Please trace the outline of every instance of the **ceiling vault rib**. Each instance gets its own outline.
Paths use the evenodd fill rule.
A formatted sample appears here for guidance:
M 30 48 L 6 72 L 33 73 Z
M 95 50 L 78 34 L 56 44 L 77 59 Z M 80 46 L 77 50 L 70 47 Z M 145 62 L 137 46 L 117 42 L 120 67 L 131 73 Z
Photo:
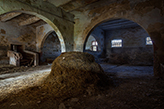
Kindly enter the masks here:
M 31 5 L 30 5 L 27 3 L 23 2 L 19 0 L 15 0 L 21 3 L 29 6 L 39 10 L 50 14 L 57 17 L 70 22 L 75 24 L 75 22 L 68 19 L 66 19 L 60 16 L 53 13 L 47 11 L 39 8 L 35 6 Z

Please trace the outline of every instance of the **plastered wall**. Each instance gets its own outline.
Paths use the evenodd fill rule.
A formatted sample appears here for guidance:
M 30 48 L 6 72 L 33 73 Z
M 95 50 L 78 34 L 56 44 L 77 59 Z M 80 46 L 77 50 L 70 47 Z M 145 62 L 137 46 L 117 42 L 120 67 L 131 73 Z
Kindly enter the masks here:
M 150 37 L 149 36 L 145 30 L 139 26 L 137 27 L 130 28 L 118 29 L 114 30 L 106 31 L 106 55 L 109 63 L 117 64 L 121 64 L 138 65 L 153 65 L 153 45 L 146 45 L 146 37 Z M 122 47 L 111 47 L 111 40 L 113 40 L 114 39 L 121 39 L 122 41 Z
M 46 62 L 48 58 L 49 60 L 52 59 L 53 60 L 61 54 L 61 49 L 60 42 L 55 32 L 53 32 L 49 34 L 45 40 L 42 48 L 41 51 L 40 58 L 41 56 L 41 62 Z
M 104 50 L 105 46 L 104 42 L 105 42 L 104 37 L 105 33 L 103 29 L 102 31 L 102 29 L 98 27 L 96 28 L 92 31 L 88 37 L 88 39 L 86 39 L 84 47 L 85 47 L 84 53 L 85 52 L 87 52 L 95 56 L 96 59 L 103 57 L 101 56 L 104 55 Z M 98 51 L 92 51 L 91 49 L 89 50 L 86 48 L 91 48 L 91 42 L 94 40 L 96 40 L 98 43 Z M 92 37 L 96 38 L 95 39 L 90 38 Z
M 119 1 L 113 0 L 101 0 L 91 5 L 89 5 L 84 8 L 78 10 L 78 12 L 73 12 L 77 15 L 75 15 L 74 38 L 74 50 L 77 51 L 83 51 L 83 47 L 85 40 L 87 36 L 93 28 L 102 22 L 112 19 L 115 19 L 122 18 L 134 21 L 146 30 L 152 39 L 154 43 L 154 71 L 154 75 L 157 76 L 164 75 L 160 70 L 161 65 L 159 64 L 164 63 L 164 57 L 163 59 L 164 53 L 164 42 L 163 44 L 164 38 L 164 32 L 163 34 L 164 28 L 164 5 L 163 0 L 117 0 Z
M 36 1 L 31 0 L 27 1 L 23 0 L 24 1 L 12 0 L 0 0 L 0 15 L 5 13 L 14 11 L 21 12 L 34 15 L 40 18 L 50 25 L 54 30 L 58 36 L 61 42 L 65 44 L 65 46 L 62 50 L 62 52 L 71 51 L 73 50 L 73 42 L 74 21 L 74 17 L 72 14 L 68 13 L 67 13 L 63 10 L 59 8 L 58 8 L 51 4 L 47 2 L 45 2 L 41 0 L 34 0 Z
M 50 3 L 39 0 L 23 0 L 23 2 L 26 1 L 26 3 L 25 4 L 21 2 L 14 0 L 0 0 L 0 14 L 5 14 L 3 13 L 14 11 L 18 11 L 30 13 L 42 19 L 52 26 L 59 38 L 64 44 L 65 42 L 65 48 L 62 52 L 69 51 L 83 51 L 86 38 L 93 28 L 94 28 L 100 23 L 111 19 L 115 19 L 122 18 L 131 20 L 137 23 L 147 31 L 149 35 L 152 39 L 154 43 L 154 74 L 157 75 L 161 75 L 160 72 L 160 64 L 164 64 L 164 57 L 163 59 L 164 53 L 164 32 L 163 34 L 164 28 L 164 4 L 163 0 L 100 0 L 93 3 L 92 4 L 81 7 L 70 13 L 66 12 L 61 9 L 56 7 Z
M 32 30 L 36 28 L 34 28 L 30 26 L 26 26 L 22 27 L 17 26 L 17 23 L 13 22 L 0 22 L 0 46 L 2 46 L 6 47 L 7 50 L 11 43 L 12 44 L 21 44 L 26 46 L 24 47 L 28 50 L 35 51 L 36 49 L 35 44 L 36 46 L 36 34 L 35 36 L 36 32 Z

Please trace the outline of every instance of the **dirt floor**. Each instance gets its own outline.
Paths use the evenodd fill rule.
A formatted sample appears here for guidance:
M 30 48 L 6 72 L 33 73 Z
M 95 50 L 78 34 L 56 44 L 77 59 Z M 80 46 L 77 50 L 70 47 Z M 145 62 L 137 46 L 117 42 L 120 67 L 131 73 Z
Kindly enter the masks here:
M 50 69 L 51 66 L 47 66 L 29 67 L 31 68 L 25 67 L 17 67 L 6 65 L 8 66 L 0 66 L 0 109 L 111 109 L 109 108 L 116 109 L 130 109 L 134 108 L 139 109 L 164 109 L 164 80 L 160 78 L 153 77 L 153 66 L 133 66 L 123 65 L 119 66 L 106 64 L 105 63 L 101 65 L 102 67 L 107 74 L 109 78 L 111 78 L 113 82 L 113 85 L 108 87 L 107 89 L 105 88 L 98 92 L 93 92 L 88 89 L 87 90 L 88 93 L 84 93 L 80 95 L 69 98 L 64 99 L 46 95 L 46 92 L 42 92 L 42 96 L 40 98 L 36 98 L 29 95 L 31 94 L 21 95 L 21 91 L 29 88 L 34 87 L 29 90 L 35 91 L 36 86 L 49 75 Z

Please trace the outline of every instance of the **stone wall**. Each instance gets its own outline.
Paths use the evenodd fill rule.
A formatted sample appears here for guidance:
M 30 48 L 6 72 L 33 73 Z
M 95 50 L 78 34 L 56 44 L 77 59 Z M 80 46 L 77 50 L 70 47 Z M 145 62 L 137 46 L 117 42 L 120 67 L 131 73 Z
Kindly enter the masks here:
M 0 46 L 0 57 L 8 56 L 7 55 L 7 51 L 8 47 L 6 46 Z
M 114 30 L 106 31 L 106 45 L 107 45 L 106 49 L 107 53 L 106 55 L 109 63 L 120 64 L 140 65 L 153 65 L 153 49 L 152 45 L 146 45 L 146 37 L 150 37 L 149 36 L 145 30 L 138 26 L 138 27 L 124 29 L 120 29 Z M 122 47 L 111 47 L 111 40 L 113 40 L 114 39 L 122 39 Z
M 43 24 L 43 25 L 36 27 L 36 51 L 40 53 L 44 43 L 46 39 L 49 35 L 50 34 L 55 30 L 48 24 Z
M 134 21 L 146 30 L 152 39 L 154 43 L 154 45 L 156 49 L 154 49 L 154 55 L 158 58 L 154 58 L 154 73 L 156 76 L 159 75 L 160 71 L 159 67 L 155 67 L 160 65 L 160 63 L 164 63 L 164 57 L 163 59 L 164 53 L 164 42 L 163 44 L 164 38 L 164 33 L 163 35 L 164 27 L 164 4 L 163 0 L 101 0 L 97 2 L 96 2 L 91 5 L 89 5 L 79 9 L 72 13 L 75 13 L 75 23 L 76 21 L 74 28 L 74 40 L 75 44 L 74 49 L 76 51 L 83 51 L 83 47 L 85 40 L 92 29 L 102 22 L 112 19 L 115 19 L 122 18 Z
M 105 47 L 104 42 L 105 40 L 104 40 L 104 35 L 105 35 L 105 33 L 104 30 L 101 29 L 102 28 L 96 27 L 90 34 L 87 40 L 87 38 L 85 42 L 84 48 L 92 48 L 87 46 L 89 46 L 89 44 L 86 43 L 90 43 L 90 46 L 91 46 L 91 42 L 92 40 L 90 40 L 90 42 L 88 42 L 89 40 L 88 39 L 90 39 L 91 36 L 93 36 L 98 43 L 98 51 L 91 51 L 91 50 L 88 50 L 86 49 L 84 50 L 84 52 L 87 52 L 95 56 L 94 57 L 97 59 L 98 58 L 102 57 L 103 54 L 104 54 L 104 47 Z
M 12 22 L 8 21 L 10 22 L 0 22 L 0 41 L 1 39 L 0 44 L 0 46 L 6 47 L 7 50 L 11 43 L 12 44 L 20 44 L 25 45 L 26 49 L 29 50 L 35 51 L 36 49 L 35 43 L 36 41 L 36 34 L 35 36 L 36 32 L 32 30 L 36 28 L 34 28 L 30 26 L 18 26 L 16 22 Z
M 39 0 L 27 0 L 31 2 L 25 2 L 25 0 L 21 2 L 17 0 L 0 0 L 0 14 L 3 14 L 7 12 L 15 11 L 15 10 L 23 12 L 31 13 L 42 19 L 52 26 L 59 37 L 62 37 L 63 42 L 66 42 L 65 46 L 66 46 L 65 50 L 62 51 L 83 51 L 84 47 L 84 43 L 88 35 L 94 27 L 95 28 L 98 24 L 111 19 L 115 19 L 122 18 L 131 20 L 142 26 L 149 34 L 153 41 L 155 46 L 154 53 L 156 58 L 155 63 L 159 67 L 160 63 L 164 63 L 164 42 L 163 44 L 164 38 L 164 4 L 163 0 L 99 0 L 91 4 L 84 6 L 81 7 L 75 10 L 70 10 L 71 14 L 68 12 L 63 11 L 61 8 L 58 8 L 51 4 L 47 2 L 44 2 L 48 0 L 43 1 Z M 157 76 L 160 71 L 159 68 L 154 67 L 155 69 L 154 71 Z M 74 23 L 75 20 L 75 25 Z
M 53 33 L 49 34 L 44 43 L 41 52 L 42 50 L 41 55 L 41 62 L 47 62 L 47 59 L 50 60 L 52 59 L 53 60 L 61 54 L 61 48 L 59 40 L 56 34 L 54 33 L 56 32 L 51 32 Z
M 34 15 L 39 18 L 43 20 L 51 26 L 53 26 L 52 27 L 62 42 L 63 44 L 64 42 L 66 47 L 63 47 L 62 52 L 70 51 L 74 50 L 73 49 L 74 40 L 73 42 L 74 23 L 74 17 L 72 14 L 68 13 L 61 9 L 53 5 L 48 2 L 40 0 L 34 0 L 36 1 L 30 0 L 29 1 L 29 2 L 22 0 L 24 1 L 12 0 L 0 0 L 0 15 L 3 14 L 14 11 L 25 13 L 29 14 Z
M 8 64 L 9 62 L 9 57 L 8 59 L 7 54 L 8 46 L 0 46 L 0 65 L 3 64 Z
M 91 35 L 90 34 L 85 45 L 85 50 L 89 50 L 92 51 L 92 42 L 94 41 L 98 41 Z

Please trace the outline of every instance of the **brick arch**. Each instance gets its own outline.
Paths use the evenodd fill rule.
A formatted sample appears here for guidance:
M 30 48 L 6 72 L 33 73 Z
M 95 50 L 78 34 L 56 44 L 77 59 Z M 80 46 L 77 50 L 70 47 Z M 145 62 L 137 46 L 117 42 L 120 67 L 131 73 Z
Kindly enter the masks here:
M 54 30 L 51 30 L 47 32 L 42 39 L 42 40 L 39 47 L 39 51 L 41 51 L 44 45 L 44 43 L 47 38 L 51 33 L 56 32 Z M 54 34 L 58 35 L 56 33 Z
M 124 19 L 132 21 L 136 23 L 141 27 L 148 33 L 152 40 L 153 40 L 152 36 L 150 35 L 148 30 L 146 29 L 145 28 L 145 27 L 140 24 L 139 23 L 132 20 L 133 19 L 122 18 L 124 17 L 120 18 L 116 17 L 117 18 L 108 18 L 110 19 L 106 18 L 108 19 L 103 19 L 97 23 L 90 24 L 89 26 L 89 30 L 83 32 L 87 32 L 84 34 L 86 34 L 83 38 L 82 42 L 83 40 L 82 45 L 83 43 L 82 47 L 83 46 L 82 52 L 84 50 L 85 46 L 85 44 L 89 36 L 94 29 L 99 25 L 107 21 L 117 19 Z
M 84 40 L 80 40 L 83 41 L 82 44 L 83 47 L 82 48 L 81 46 L 82 50 L 80 49 L 76 51 L 83 51 L 84 47 L 85 41 L 88 37 L 89 34 L 100 24 L 109 20 L 118 19 L 122 18 L 125 19 L 130 20 L 136 23 L 142 27 L 148 34 L 151 38 L 153 42 L 154 54 L 154 75 L 157 76 L 164 77 L 164 73 L 161 70 L 161 65 L 164 61 L 163 54 L 164 56 L 164 46 L 163 48 L 164 44 L 163 41 L 164 39 L 162 39 L 163 34 L 162 34 L 163 29 L 161 28 L 164 28 L 164 23 L 163 25 L 160 21 L 161 21 L 162 18 L 157 18 L 158 19 L 160 19 L 155 21 L 159 21 L 159 22 L 152 21 L 156 23 L 152 23 L 150 18 L 149 20 L 148 18 L 148 21 L 144 20 L 145 22 L 144 24 L 142 20 L 139 19 L 143 19 L 141 15 L 140 17 L 142 18 L 138 19 L 134 17 L 132 15 L 130 18 L 124 17 L 115 17 L 109 18 L 111 17 L 107 18 L 98 19 L 97 18 L 95 22 L 92 22 L 88 25 L 87 26 L 89 27 L 85 28 L 85 29 L 82 34 L 85 34 L 83 38 L 79 38 Z M 155 18 L 153 19 L 152 17 L 153 21 Z M 77 40 L 76 42 L 78 42 Z M 76 47 L 75 48 L 76 50 Z
M 81 29 L 81 32 L 75 35 L 77 36 L 77 37 L 74 42 L 76 43 L 74 47 L 74 50 L 77 51 L 83 51 L 84 47 L 85 41 L 90 33 L 101 23 L 105 22 L 109 20 L 116 19 L 121 19 L 119 18 L 130 20 L 136 23 L 142 27 L 149 35 L 151 38 L 153 42 L 154 52 L 154 74 L 155 76 L 164 77 L 164 72 L 162 71 L 161 70 L 161 64 L 163 64 L 164 60 L 163 55 L 164 57 L 164 42 L 163 44 L 164 38 L 161 37 L 164 37 L 163 30 L 164 32 L 164 22 L 163 24 L 164 17 L 160 15 L 162 14 L 161 13 L 157 7 L 156 9 L 152 9 L 149 13 L 144 15 L 142 14 L 137 13 L 132 10 L 126 10 L 128 11 L 124 14 L 118 13 L 120 11 L 116 10 L 110 10 L 111 14 L 105 11 L 100 14 L 99 16 L 95 16 L 91 18 L 89 18 L 90 20 L 90 22 L 87 17 L 85 18 L 89 21 L 87 23 L 84 23 L 84 21 L 78 22 L 80 26 L 78 26 L 74 28 Z M 164 70 L 164 67 L 163 68 Z
M 123 19 L 133 21 L 135 23 L 136 23 L 141 27 L 148 33 L 152 40 L 153 40 L 152 36 L 153 35 L 149 34 L 149 30 L 147 29 L 146 28 L 144 25 L 140 24 L 140 22 L 137 22 L 132 19 L 127 18 L 123 17 L 112 17 L 114 18 L 110 18 L 100 19 L 102 20 L 99 19 L 98 23 L 94 22 L 92 25 L 92 23 L 90 24 L 89 25 L 87 29 L 89 30 L 84 30 L 85 35 L 86 34 L 83 38 L 83 47 L 85 45 L 85 41 L 87 40 L 89 36 L 96 27 L 105 22 L 112 20 L 119 19 Z
M 156 43 L 159 44 L 157 43 L 161 41 L 154 39 L 154 35 L 152 35 L 150 30 L 148 29 L 150 28 L 147 28 L 143 25 L 139 23 L 134 21 L 131 19 L 124 18 L 120 18 L 116 17 L 117 18 L 104 19 L 101 21 L 97 23 L 92 24 L 94 25 L 91 24 L 90 26 L 90 30 L 85 32 L 87 33 L 86 34 L 88 35 L 85 36 L 83 42 L 84 40 L 83 45 L 83 51 L 85 49 L 85 45 L 89 36 L 96 27 L 101 24 L 107 21 L 117 19 L 124 19 L 132 21 L 138 24 L 150 37 L 153 42 L 154 56 L 154 74 L 155 76 L 159 76 L 164 75 L 164 74 L 163 74 L 159 71 L 160 67 L 159 63 L 160 59 L 158 58 L 160 58 L 158 54 L 156 52 L 158 51 L 156 51 L 158 48 L 156 44 Z
M 162 49 L 161 46 L 162 45 L 164 45 L 161 40 L 160 37 L 162 37 L 164 35 L 162 31 L 163 31 L 164 26 L 163 19 L 164 21 L 163 11 L 160 6 L 158 6 L 155 4 L 153 4 L 158 2 L 156 0 L 152 0 L 150 1 L 146 1 L 143 3 L 138 2 L 134 3 L 137 5 L 133 6 L 131 5 L 133 1 L 125 1 L 120 3 L 116 2 L 117 3 L 113 4 L 112 3 L 108 5 L 102 3 L 103 5 L 96 9 L 91 9 L 87 10 L 82 13 L 81 13 L 80 17 L 77 17 L 77 24 L 75 25 L 76 31 L 75 29 L 75 34 L 76 38 L 74 42 L 76 43 L 74 49 L 74 50 L 79 51 L 83 51 L 83 46 L 88 34 L 99 24 L 109 20 L 115 19 L 119 19 L 120 18 L 130 20 L 136 23 L 142 27 L 147 32 L 158 48 L 160 48 L 162 52 L 163 50 L 164 52 L 164 46 Z M 158 4 L 162 3 L 163 2 L 159 0 Z M 148 8 L 150 8 L 149 10 L 145 11 Z M 85 13 L 85 12 L 90 14 L 82 14 Z M 159 36 L 158 38 L 155 36 Z M 153 7 L 155 7 L 156 8 L 151 8 Z M 77 31 L 80 30 L 82 31 Z M 96 12 L 96 16 L 95 14 Z

